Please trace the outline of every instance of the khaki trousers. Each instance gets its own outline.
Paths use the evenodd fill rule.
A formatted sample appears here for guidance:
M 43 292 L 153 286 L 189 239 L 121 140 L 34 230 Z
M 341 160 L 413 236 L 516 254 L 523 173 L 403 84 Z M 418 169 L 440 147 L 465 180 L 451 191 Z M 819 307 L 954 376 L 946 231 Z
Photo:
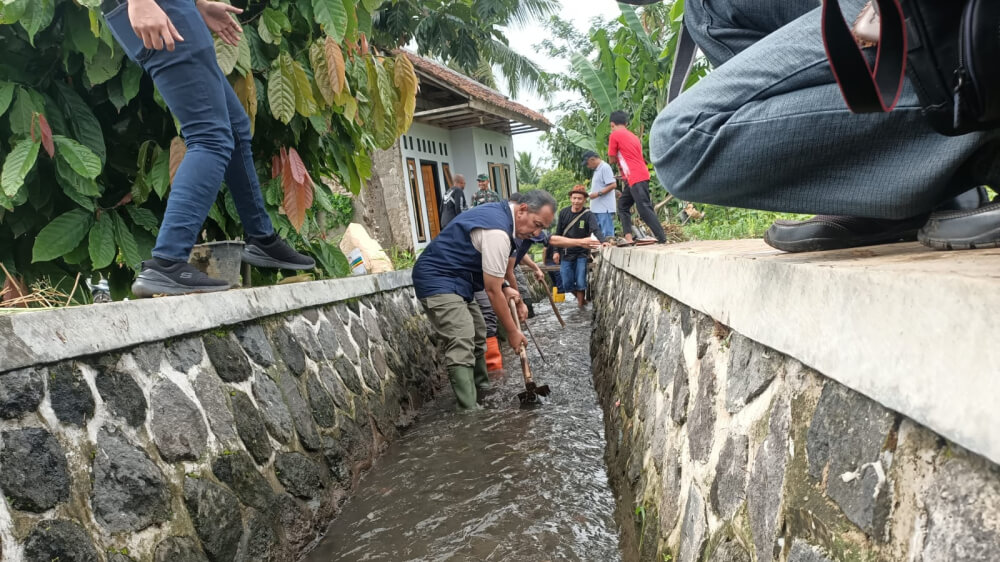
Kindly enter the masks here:
M 486 350 L 486 325 L 480 307 L 476 301 L 467 302 L 457 294 L 441 294 L 422 299 L 421 302 L 437 335 L 445 345 L 445 356 L 448 367 L 459 366 L 474 367 L 477 358 L 485 357 Z

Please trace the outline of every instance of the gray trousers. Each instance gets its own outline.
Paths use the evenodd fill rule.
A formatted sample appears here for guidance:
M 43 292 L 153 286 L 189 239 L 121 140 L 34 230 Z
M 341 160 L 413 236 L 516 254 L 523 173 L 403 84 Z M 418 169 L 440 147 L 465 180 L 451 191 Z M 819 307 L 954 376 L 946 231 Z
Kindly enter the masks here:
M 907 80 L 897 108 L 889 114 L 851 115 L 844 102 L 826 59 L 821 37 L 819 0 L 687 0 L 684 21 L 715 70 L 665 108 L 656 119 L 650 135 L 650 155 L 660 181 L 676 197 L 690 201 L 778 211 L 901 219 L 925 213 L 958 194 L 1000 178 L 1000 135 L 995 131 L 948 137 L 937 134 L 924 122 L 912 84 Z M 866 0 L 842 0 L 846 19 L 853 22 Z
M 474 297 L 480 308 L 486 327 L 486 337 L 488 338 L 497 336 L 497 330 L 498 320 L 488 296 L 485 290 L 474 293 Z

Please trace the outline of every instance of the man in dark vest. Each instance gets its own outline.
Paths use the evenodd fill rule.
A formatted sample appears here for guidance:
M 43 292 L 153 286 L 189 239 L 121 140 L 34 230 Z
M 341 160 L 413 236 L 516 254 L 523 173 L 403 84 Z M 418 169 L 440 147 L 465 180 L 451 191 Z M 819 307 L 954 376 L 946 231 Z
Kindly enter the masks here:
M 556 206 L 554 198 L 545 191 L 533 191 L 521 195 L 519 202 L 485 203 L 459 215 L 430 243 L 420 256 L 413 270 L 413 281 L 416 292 L 437 334 L 445 342 L 445 355 L 449 378 L 460 410 L 477 409 L 477 391 L 489 389 L 489 383 L 485 357 L 486 349 L 486 328 L 480 308 L 473 296 L 476 291 L 485 290 L 513 349 L 518 350 L 527 343 L 506 302 L 512 298 L 518 302 L 518 314 L 523 320 L 527 315 L 526 307 L 521 303 L 511 257 L 515 240 L 537 236 L 553 222 Z

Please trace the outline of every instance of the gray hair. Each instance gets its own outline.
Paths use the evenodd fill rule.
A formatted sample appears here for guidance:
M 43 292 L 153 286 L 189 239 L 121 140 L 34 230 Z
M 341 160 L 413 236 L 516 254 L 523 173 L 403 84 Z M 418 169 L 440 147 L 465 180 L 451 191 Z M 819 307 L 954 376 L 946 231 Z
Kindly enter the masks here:
M 545 207 L 550 207 L 555 214 L 557 207 L 556 199 L 549 193 L 543 190 L 530 190 L 532 191 L 518 192 L 516 195 L 518 199 L 511 198 L 511 200 L 521 204 L 525 204 L 531 213 L 538 213 Z
M 456 184 L 460 182 L 464 184 L 465 182 L 466 184 L 466 179 L 464 175 L 462 174 L 455 174 L 453 177 L 453 184 Z

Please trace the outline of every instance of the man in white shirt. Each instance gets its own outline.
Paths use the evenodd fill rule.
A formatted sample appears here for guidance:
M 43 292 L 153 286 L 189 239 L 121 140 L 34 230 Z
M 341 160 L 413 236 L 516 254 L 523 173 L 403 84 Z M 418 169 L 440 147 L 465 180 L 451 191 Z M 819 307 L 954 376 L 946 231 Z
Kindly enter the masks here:
M 596 218 L 603 235 L 602 240 L 614 236 L 614 224 L 613 220 L 617 209 L 616 204 L 616 193 L 617 181 L 610 165 L 603 161 L 594 151 L 586 151 L 583 157 L 584 163 L 589 169 L 594 170 L 589 194 L 591 212 Z

